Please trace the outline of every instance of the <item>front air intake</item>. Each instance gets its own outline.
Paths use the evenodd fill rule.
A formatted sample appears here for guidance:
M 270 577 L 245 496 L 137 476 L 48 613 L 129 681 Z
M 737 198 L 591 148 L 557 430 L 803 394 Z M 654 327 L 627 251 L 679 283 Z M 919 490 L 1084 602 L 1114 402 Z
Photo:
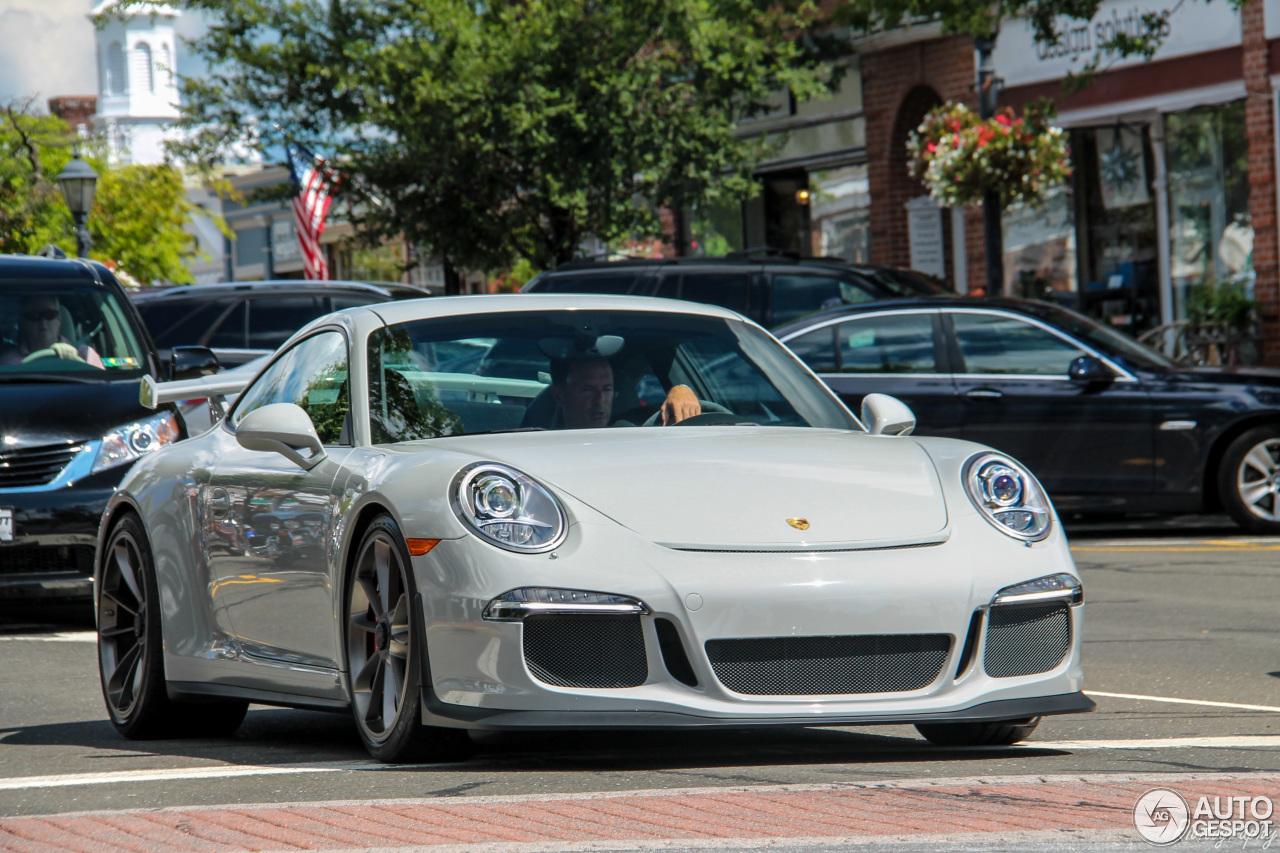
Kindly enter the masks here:
M 984 658 L 984 668 L 989 675 L 999 678 L 1029 675 L 1047 672 L 1057 667 L 1069 652 L 1071 641 L 1071 623 L 1069 606 L 1063 602 L 1044 605 L 1009 607 L 993 607 L 990 612 Z
M 539 682 L 562 687 L 599 689 L 636 687 L 647 681 L 648 671 L 642 625 L 640 616 L 585 615 L 534 615 L 523 619 L 523 655 L 528 669 Z

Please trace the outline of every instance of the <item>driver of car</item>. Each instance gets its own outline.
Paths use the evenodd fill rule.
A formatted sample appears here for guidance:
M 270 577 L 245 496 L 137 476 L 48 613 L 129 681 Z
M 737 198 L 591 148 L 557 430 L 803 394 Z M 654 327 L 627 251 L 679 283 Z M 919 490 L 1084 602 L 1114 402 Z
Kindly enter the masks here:
M 553 359 L 551 365 L 551 392 L 562 413 L 564 426 L 568 429 L 596 428 L 609 426 L 612 422 L 612 410 L 615 394 L 612 368 L 608 360 L 601 358 Z M 661 420 L 664 425 L 671 425 L 701 413 L 701 405 L 693 391 L 685 385 L 674 385 L 661 406 Z
M 96 368 L 103 369 L 104 365 L 98 353 L 88 345 L 75 346 L 71 341 L 61 335 L 61 313 L 58 299 L 52 295 L 32 294 L 23 297 L 20 304 L 19 329 L 21 339 L 17 346 L 0 356 L 0 364 L 16 364 L 40 358 L 56 358 L 82 361 Z

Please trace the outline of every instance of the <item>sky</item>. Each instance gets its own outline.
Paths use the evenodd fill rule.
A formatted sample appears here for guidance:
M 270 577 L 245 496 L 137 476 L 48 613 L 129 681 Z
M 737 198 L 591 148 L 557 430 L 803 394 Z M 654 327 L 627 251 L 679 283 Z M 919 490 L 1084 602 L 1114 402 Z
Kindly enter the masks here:
M 0 0 L 0 106 L 15 99 L 36 96 L 40 112 L 47 112 L 47 98 L 63 95 L 97 95 L 98 83 L 95 62 L 95 29 L 87 15 L 96 0 Z M 187 13 L 178 20 L 178 35 L 189 38 L 199 34 L 202 25 L 197 17 Z M 198 67 L 180 43 L 178 47 L 177 71 L 180 75 L 192 73 Z

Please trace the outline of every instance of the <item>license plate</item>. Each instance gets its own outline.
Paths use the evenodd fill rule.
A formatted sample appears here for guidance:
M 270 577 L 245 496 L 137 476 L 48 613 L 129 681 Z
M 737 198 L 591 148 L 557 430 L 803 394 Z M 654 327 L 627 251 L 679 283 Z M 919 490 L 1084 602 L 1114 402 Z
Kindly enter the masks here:
M 0 542 L 10 542 L 14 540 L 13 510 L 10 508 L 0 508 Z

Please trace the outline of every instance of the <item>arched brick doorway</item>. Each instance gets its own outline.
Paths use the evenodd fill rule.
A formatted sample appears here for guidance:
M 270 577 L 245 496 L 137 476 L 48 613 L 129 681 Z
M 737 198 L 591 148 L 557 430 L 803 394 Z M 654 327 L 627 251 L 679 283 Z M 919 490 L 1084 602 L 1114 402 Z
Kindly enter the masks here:
M 942 104 L 943 100 L 931 86 L 917 85 L 909 90 L 900 103 L 894 120 L 887 153 L 888 178 L 879 215 L 888 219 L 888 233 L 894 236 L 890 244 L 890 253 L 884 262 L 893 266 L 910 267 L 910 248 L 905 204 L 912 199 L 927 193 L 923 185 L 908 175 L 906 143 L 911 132 L 916 128 L 931 109 Z

